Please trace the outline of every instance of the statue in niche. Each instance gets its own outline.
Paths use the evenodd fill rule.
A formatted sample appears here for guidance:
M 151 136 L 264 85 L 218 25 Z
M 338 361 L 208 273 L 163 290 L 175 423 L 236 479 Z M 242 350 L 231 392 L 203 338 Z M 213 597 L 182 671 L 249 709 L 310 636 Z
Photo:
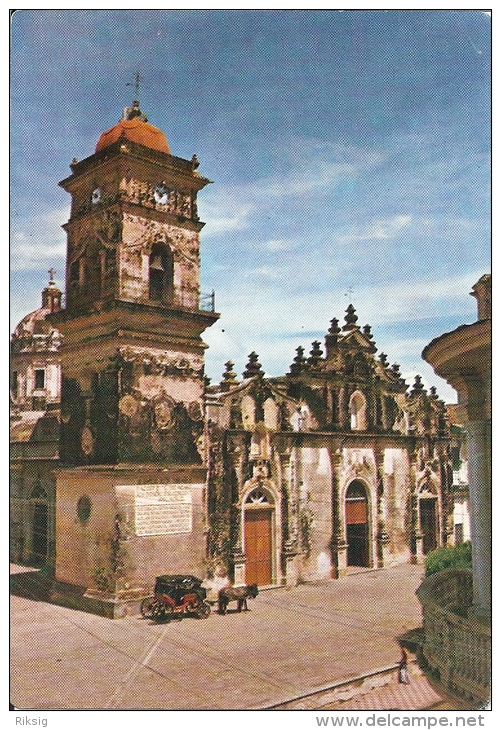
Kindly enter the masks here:
M 260 480 L 267 479 L 269 476 L 269 469 L 268 462 L 264 460 L 258 460 L 253 463 L 252 468 L 252 478 Z

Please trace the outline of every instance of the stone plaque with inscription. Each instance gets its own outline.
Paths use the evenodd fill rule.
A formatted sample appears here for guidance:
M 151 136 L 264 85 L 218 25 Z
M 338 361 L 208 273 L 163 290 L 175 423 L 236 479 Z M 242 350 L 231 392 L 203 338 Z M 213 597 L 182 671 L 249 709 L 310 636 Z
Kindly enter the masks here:
M 189 533 L 192 531 L 192 495 L 190 485 L 182 484 L 156 484 L 152 485 L 135 485 L 135 531 L 137 536 Z

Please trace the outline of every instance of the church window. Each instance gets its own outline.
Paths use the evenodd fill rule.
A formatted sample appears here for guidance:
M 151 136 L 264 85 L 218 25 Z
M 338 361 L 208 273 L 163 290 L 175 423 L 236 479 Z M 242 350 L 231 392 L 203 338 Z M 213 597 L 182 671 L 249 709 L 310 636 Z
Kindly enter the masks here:
M 90 498 L 86 495 L 79 497 L 77 505 L 77 515 L 80 522 L 86 522 L 89 518 L 91 513 L 92 507 L 92 503 Z
M 173 257 L 171 251 L 164 246 L 154 246 L 149 259 L 149 300 L 167 302 L 171 301 L 173 292 Z
M 45 385 L 45 370 L 43 369 L 35 369 L 35 390 L 39 390 L 44 389 Z
M 246 500 L 246 504 L 262 505 L 260 504 L 269 504 L 268 495 L 262 490 L 258 488 L 252 491 L 248 496 Z
M 350 424 L 352 430 L 364 430 L 367 428 L 366 413 L 366 400 L 363 394 L 359 391 L 355 391 L 352 395 L 349 402 Z

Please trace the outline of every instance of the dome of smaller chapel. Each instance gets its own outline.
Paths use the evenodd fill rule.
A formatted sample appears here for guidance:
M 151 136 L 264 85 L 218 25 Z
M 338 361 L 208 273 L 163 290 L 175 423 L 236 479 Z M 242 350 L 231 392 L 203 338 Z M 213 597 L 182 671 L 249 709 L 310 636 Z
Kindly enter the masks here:
M 61 292 L 55 284 L 52 278 L 53 269 L 51 273 L 51 279 L 48 286 L 42 291 L 42 307 L 24 316 L 15 329 L 11 337 L 11 343 L 12 353 L 21 352 L 34 349 L 38 351 L 45 350 L 53 351 L 59 349 L 62 339 L 61 332 L 46 318 L 52 313 L 60 310 Z

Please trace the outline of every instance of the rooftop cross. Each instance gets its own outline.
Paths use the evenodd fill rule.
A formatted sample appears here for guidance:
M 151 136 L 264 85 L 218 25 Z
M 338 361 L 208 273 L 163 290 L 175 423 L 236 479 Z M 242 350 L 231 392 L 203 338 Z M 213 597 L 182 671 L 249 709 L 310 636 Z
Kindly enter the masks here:
M 140 84 L 143 80 L 143 79 L 138 70 L 135 75 L 135 83 L 126 83 L 126 86 L 135 86 L 135 97 L 132 107 L 126 107 L 124 110 L 122 119 L 129 120 L 139 119 L 141 121 L 147 122 L 148 120 L 147 116 L 141 111 L 138 97 Z
M 48 272 L 50 276 L 49 284 L 53 284 L 54 282 L 54 276 L 56 272 L 56 271 L 52 266 L 48 271 Z
M 139 70 L 138 70 L 135 75 L 135 82 L 133 83 L 127 83 L 126 86 L 134 86 L 135 88 L 135 99 L 138 99 L 139 95 L 139 93 L 140 83 L 144 80 L 142 76 L 140 75 Z

